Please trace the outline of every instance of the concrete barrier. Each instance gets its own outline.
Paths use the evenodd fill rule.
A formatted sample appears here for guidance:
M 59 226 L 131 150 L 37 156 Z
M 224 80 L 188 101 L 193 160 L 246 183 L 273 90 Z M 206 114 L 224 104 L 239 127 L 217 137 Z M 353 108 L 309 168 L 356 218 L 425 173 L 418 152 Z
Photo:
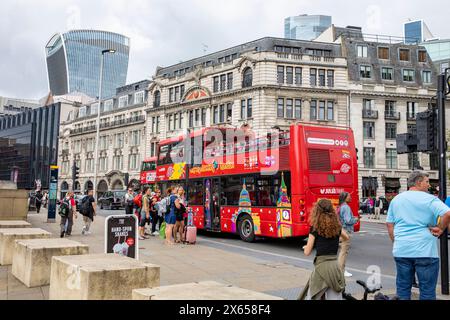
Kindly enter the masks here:
M 0 220 L 26 220 L 28 212 L 28 192 L 25 190 L 0 189 Z
M 90 255 L 52 257 L 49 298 L 49 300 L 132 300 L 132 289 L 159 286 L 160 282 L 160 267 L 156 265 L 141 262 L 134 259 L 114 254 L 94 254 Z
M 89 246 L 73 241 L 67 239 L 53 238 L 47 239 L 17 240 L 15 250 L 13 255 L 12 274 L 28 287 L 44 286 L 50 284 L 50 271 L 51 261 L 53 256 L 77 255 L 89 254 Z
M 15 240 L 31 239 L 46 238 L 51 238 L 52 234 L 42 229 L 38 228 L 7 228 L 3 229 L 0 229 L 0 265 L 12 265 L 13 253 L 15 249 Z
M 25 221 L 21 220 L 0 220 L 0 229 L 11 228 L 28 228 L 32 226 L 31 224 Z
M 204 282 L 199 282 L 166 286 L 154 288 L 135 289 L 132 296 L 133 300 L 283 300 L 282 298 L 233 286 L 212 281 L 206 281 Z

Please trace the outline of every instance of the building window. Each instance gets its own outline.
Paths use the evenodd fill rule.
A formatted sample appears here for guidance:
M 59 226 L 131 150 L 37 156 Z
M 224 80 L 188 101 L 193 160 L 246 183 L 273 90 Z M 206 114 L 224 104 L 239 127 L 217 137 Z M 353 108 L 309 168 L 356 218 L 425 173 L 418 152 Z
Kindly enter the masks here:
M 284 66 L 277 66 L 277 83 L 280 84 L 284 84 Z
M 169 103 L 173 102 L 174 100 L 174 88 L 170 88 L 169 91 Z
M 417 153 L 409 153 L 408 156 L 408 168 L 411 170 L 419 169 L 417 168 L 421 166 L 420 165 L 419 158 Z
M 107 112 L 112 110 L 113 108 L 113 101 L 111 98 L 110 100 L 106 100 L 104 103 L 104 105 L 103 112 Z
M 156 143 L 152 142 L 151 144 L 150 153 L 150 157 L 154 157 L 156 154 Z
M 232 103 L 227 103 L 226 112 L 226 122 L 231 122 L 232 120 Z
M 213 79 L 213 92 L 215 93 L 219 92 L 219 83 L 220 79 L 219 76 L 215 76 Z
M 113 169 L 116 170 L 122 170 L 123 168 L 123 157 L 122 155 L 118 156 L 117 155 L 113 157 Z
M 219 121 L 219 113 L 218 106 L 214 106 L 213 109 L 213 124 L 217 124 Z
M 330 101 L 328 101 L 327 104 L 327 120 L 329 121 L 333 121 L 334 119 L 334 102 Z
M 293 82 L 293 67 L 286 67 L 286 82 L 287 84 L 291 84 L 292 86 Z
M 179 91 L 179 86 L 177 86 L 173 89 L 175 89 L 174 97 L 175 101 L 179 101 L 180 100 Z
M 227 89 L 230 90 L 233 88 L 233 73 L 228 73 L 227 76 Z
M 408 82 L 414 82 L 415 74 L 415 70 L 411 69 L 404 69 L 403 72 L 403 81 Z
M 106 150 L 108 149 L 108 145 L 107 140 L 108 142 L 108 137 L 106 136 L 101 136 L 99 139 L 99 150 Z
M 310 120 L 316 120 L 317 118 L 317 101 L 315 100 L 311 100 L 310 107 Z
M 205 126 L 206 124 L 206 108 L 203 108 L 201 112 L 201 120 L 202 126 Z
M 415 120 L 416 118 L 416 114 L 418 110 L 417 111 L 417 106 L 416 102 L 407 102 L 407 119 L 410 120 Z
M 252 69 L 249 67 L 248 67 L 244 70 L 243 75 L 243 82 L 242 87 L 244 88 L 251 87 L 252 85 Z
M 124 146 L 124 133 L 119 133 L 114 135 L 114 148 L 123 148 Z
M 173 116 L 171 115 L 169 115 L 168 118 L 168 131 L 172 131 L 173 130 L 172 127 L 172 120 Z
M 379 59 L 388 60 L 389 58 L 389 48 L 387 47 L 379 47 L 378 50 L 378 57 Z
M 360 77 L 363 78 L 371 78 L 371 66 L 367 66 L 361 65 L 360 68 Z
M 402 61 L 410 61 L 410 50 L 408 49 L 399 49 L 399 60 Z
M 397 161 L 397 150 L 395 149 L 386 149 L 386 157 L 387 169 L 396 169 L 398 168 Z
M 132 170 L 138 170 L 139 168 L 139 154 L 130 154 L 129 157 L 129 169 Z
M 432 82 L 431 79 L 431 71 L 422 71 L 422 77 L 423 83 L 430 84 Z
M 245 119 L 245 115 L 246 105 L 245 100 L 241 100 L 241 110 L 240 115 L 242 120 Z
M 325 70 L 323 69 L 319 69 L 319 86 L 325 86 Z
M 145 95 L 144 91 L 139 91 L 141 92 L 136 92 L 135 94 L 135 98 L 134 103 L 136 104 L 140 104 L 144 103 L 144 95 Z
M 282 98 L 278 98 L 277 109 L 277 117 L 282 118 L 284 118 L 284 99 Z
M 386 134 L 386 139 L 389 140 L 395 140 L 397 135 L 397 124 L 395 123 L 386 123 L 386 128 L 385 126 Z
M 252 99 L 250 98 L 251 99 L 247 99 L 247 118 L 252 118 Z
M 367 46 L 357 45 L 357 55 L 358 57 L 367 58 L 368 56 L 368 50 Z
M 386 67 L 382 67 L 382 79 L 385 80 L 393 80 L 393 68 Z
M 297 85 L 301 85 L 302 83 L 302 68 L 298 67 L 296 67 L 295 70 L 295 84 Z
M 367 168 L 374 168 L 375 150 L 375 148 L 363 148 L 364 167 Z
M 195 113 L 194 120 L 194 124 L 196 127 L 200 126 L 200 109 L 196 109 L 194 113 Z
M 250 98 L 246 100 L 245 99 L 241 100 L 241 120 L 244 120 L 252 117 L 252 99 Z
M 180 101 L 183 97 L 185 92 L 185 85 L 181 85 L 180 88 Z
M 123 96 L 119 98 L 119 103 L 118 107 L 121 108 L 123 108 L 127 106 L 128 104 L 128 96 Z
M 318 118 L 316 119 L 321 120 L 325 120 L 325 101 L 319 101 L 319 107 Z
M 178 113 L 175 113 L 174 116 L 174 129 L 177 129 L 177 125 L 180 130 L 181 128 L 179 123 L 178 114 Z
M 311 70 L 310 68 L 310 85 L 312 86 L 316 86 L 317 84 L 317 69 L 312 68 Z
M 418 61 L 421 62 L 427 62 L 427 51 L 423 50 L 419 50 L 418 53 Z
M 363 138 L 366 139 L 375 139 L 375 122 L 363 122 Z
M 291 119 L 293 118 L 293 100 L 291 99 L 286 99 L 286 118 Z
M 295 99 L 295 109 L 294 111 L 296 120 L 297 119 L 301 119 L 302 115 L 301 104 L 301 99 Z
M 334 87 L 334 70 L 327 70 L 327 83 L 328 87 Z
M 220 123 L 224 123 L 225 121 L 225 104 L 224 106 L 223 104 L 219 106 L 219 121 Z
M 407 133 L 414 135 L 418 134 L 417 133 L 417 129 L 416 124 L 408 124 L 407 127 Z
M 220 76 L 220 91 L 225 91 L 226 85 L 226 75 L 224 74 Z
M 387 101 L 389 100 L 385 101 L 385 115 L 388 117 L 395 117 L 397 116 L 396 111 L 396 101 Z
M 189 112 L 188 124 L 189 128 L 195 127 L 194 126 L 194 112 L 195 111 L 191 110 Z M 216 106 L 213 108 L 217 108 Z M 216 123 L 215 121 L 214 123 Z

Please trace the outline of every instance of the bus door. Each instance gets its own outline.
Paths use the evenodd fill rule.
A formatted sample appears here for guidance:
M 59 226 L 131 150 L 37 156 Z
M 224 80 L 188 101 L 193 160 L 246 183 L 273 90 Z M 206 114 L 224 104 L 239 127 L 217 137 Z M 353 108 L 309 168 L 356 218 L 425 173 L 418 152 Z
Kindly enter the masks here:
M 220 189 L 219 191 L 220 183 L 220 178 L 208 178 L 204 180 L 205 192 L 205 197 L 204 201 L 205 207 L 205 229 L 212 231 L 221 231 L 220 220 Z

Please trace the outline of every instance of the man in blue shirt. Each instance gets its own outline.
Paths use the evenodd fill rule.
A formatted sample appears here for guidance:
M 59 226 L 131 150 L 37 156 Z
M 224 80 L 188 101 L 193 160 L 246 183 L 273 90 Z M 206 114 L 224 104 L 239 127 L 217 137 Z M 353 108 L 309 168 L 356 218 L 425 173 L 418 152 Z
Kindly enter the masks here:
M 436 197 L 427 192 L 430 186 L 428 174 L 416 170 L 408 178 L 409 191 L 404 192 L 394 198 L 390 204 L 386 221 L 389 235 L 393 243 L 393 254 L 397 269 L 397 276 L 396 280 L 397 294 L 401 299 L 410 300 L 413 280 L 416 272 L 419 282 L 420 300 L 436 300 L 436 288 L 439 271 L 438 238 L 450 223 L 450 209 Z

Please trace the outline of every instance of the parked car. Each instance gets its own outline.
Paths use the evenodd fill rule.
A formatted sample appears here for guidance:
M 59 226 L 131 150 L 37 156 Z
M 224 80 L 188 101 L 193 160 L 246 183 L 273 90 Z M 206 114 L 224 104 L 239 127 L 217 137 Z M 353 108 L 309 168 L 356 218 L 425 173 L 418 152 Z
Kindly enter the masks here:
M 368 204 L 368 198 L 360 198 L 360 203 L 359 208 L 362 212 L 362 213 L 366 214 L 364 213 L 369 213 Z
M 98 206 L 102 209 L 107 209 L 111 210 L 116 209 L 123 209 L 124 207 L 125 197 L 126 191 L 124 190 L 120 190 L 122 191 L 108 191 L 103 194 L 98 200 Z
M 383 208 L 381 210 L 381 214 L 387 214 L 388 209 L 389 207 L 389 203 L 385 196 L 380 196 L 380 198 L 383 203 Z

